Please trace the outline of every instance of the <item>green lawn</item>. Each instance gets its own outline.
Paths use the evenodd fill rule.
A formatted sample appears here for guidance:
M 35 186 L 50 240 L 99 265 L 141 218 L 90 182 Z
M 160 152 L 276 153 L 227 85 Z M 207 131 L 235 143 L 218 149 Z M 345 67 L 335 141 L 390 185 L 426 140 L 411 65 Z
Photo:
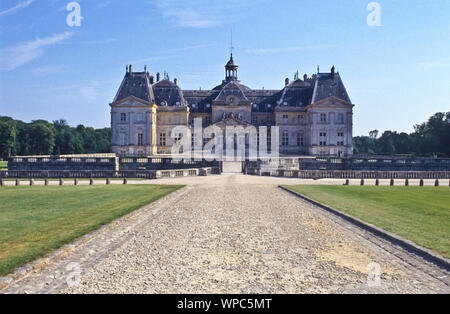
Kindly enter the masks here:
M 376 187 L 354 186 L 299 186 L 285 186 L 310 198 L 354 216 L 388 231 L 399 235 L 420 245 L 431 249 L 448 258 L 450 257 L 450 187 Z
M 174 191 L 183 186 L 141 185 L 104 186 L 24 187 L 6 187 L 0 188 L 0 276 L 8 274 L 16 268 L 44 255 L 81 236 L 109 223 L 119 217 L 129 213 Z
M 0 161 L 0 170 L 3 169 L 7 169 L 8 162 L 6 161 Z

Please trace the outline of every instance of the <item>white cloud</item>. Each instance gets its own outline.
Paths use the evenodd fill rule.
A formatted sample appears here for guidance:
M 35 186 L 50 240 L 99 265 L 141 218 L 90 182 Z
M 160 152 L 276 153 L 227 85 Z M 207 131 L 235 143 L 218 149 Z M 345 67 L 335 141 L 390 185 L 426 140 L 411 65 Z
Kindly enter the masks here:
M 38 67 L 36 68 L 31 70 L 30 72 L 34 75 L 45 75 L 49 74 L 60 73 L 65 71 L 69 68 L 67 66 L 63 65 L 49 65 L 47 66 Z
M 58 34 L 53 36 L 42 38 L 37 38 L 34 40 L 20 43 L 14 46 L 3 48 L 0 49 L 0 71 L 10 71 L 20 67 L 36 59 L 44 54 L 44 48 L 58 43 L 69 38 L 73 34 L 70 32 L 64 32 L 66 33 Z
M 25 1 L 24 1 L 11 8 L 7 9 L 3 11 L 0 11 L 0 17 L 4 16 L 5 15 L 13 13 L 19 10 L 27 7 L 31 4 L 37 0 L 27 0 Z
M 160 14 L 168 19 L 169 23 L 176 27 L 197 28 L 206 28 L 221 25 L 225 23 L 229 23 L 249 8 L 264 1 L 265 0 L 245 0 L 247 1 L 237 0 L 215 1 L 207 0 L 156 0 L 148 2 L 156 6 Z
M 92 40 L 82 41 L 81 44 L 92 45 L 99 45 L 112 43 L 118 41 L 118 39 L 116 38 L 110 38 L 106 39 Z
M 433 69 L 437 69 L 441 68 L 450 67 L 450 57 L 445 57 L 432 61 L 431 61 L 419 63 L 416 65 L 421 69 L 428 70 Z

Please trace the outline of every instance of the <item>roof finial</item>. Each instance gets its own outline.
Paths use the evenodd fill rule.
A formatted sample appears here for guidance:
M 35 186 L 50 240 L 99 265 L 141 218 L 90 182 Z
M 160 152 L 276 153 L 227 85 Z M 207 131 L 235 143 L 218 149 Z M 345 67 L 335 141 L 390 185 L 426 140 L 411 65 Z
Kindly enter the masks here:
M 233 31 L 231 28 L 231 35 L 230 48 L 230 52 L 232 58 L 234 48 L 233 43 Z
M 321 67 L 317 66 L 317 74 L 321 73 L 320 72 L 320 68 Z

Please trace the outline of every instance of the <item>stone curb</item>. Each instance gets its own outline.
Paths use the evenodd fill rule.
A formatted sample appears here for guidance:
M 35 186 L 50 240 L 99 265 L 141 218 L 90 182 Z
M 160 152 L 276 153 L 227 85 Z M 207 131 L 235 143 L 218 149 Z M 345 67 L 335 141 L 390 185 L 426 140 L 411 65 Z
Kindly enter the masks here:
M 64 258 L 77 249 L 85 245 L 89 242 L 96 239 L 103 234 L 118 227 L 123 223 L 141 214 L 145 211 L 166 201 L 168 197 L 181 194 L 186 190 L 186 186 L 185 186 L 155 201 L 141 207 L 127 214 L 117 218 L 109 223 L 99 228 L 79 237 L 55 250 L 41 257 L 15 269 L 13 272 L 0 278 L 0 295 L 2 291 L 10 285 L 21 280 L 31 274 L 39 271 L 47 266 Z
M 404 249 L 409 252 L 413 253 L 447 271 L 450 271 L 450 260 L 445 258 L 434 252 L 426 248 L 420 246 L 411 241 L 370 224 L 343 212 L 311 199 L 306 196 L 279 185 L 279 188 L 296 196 L 345 220 L 370 233 Z

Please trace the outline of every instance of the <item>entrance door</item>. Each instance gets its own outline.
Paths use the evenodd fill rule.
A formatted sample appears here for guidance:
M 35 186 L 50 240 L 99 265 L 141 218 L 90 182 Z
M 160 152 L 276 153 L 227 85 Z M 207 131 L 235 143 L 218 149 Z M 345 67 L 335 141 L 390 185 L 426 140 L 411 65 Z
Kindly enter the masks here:
M 222 172 L 225 173 L 242 173 L 243 169 L 242 164 L 242 162 L 234 161 L 222 161 Z

